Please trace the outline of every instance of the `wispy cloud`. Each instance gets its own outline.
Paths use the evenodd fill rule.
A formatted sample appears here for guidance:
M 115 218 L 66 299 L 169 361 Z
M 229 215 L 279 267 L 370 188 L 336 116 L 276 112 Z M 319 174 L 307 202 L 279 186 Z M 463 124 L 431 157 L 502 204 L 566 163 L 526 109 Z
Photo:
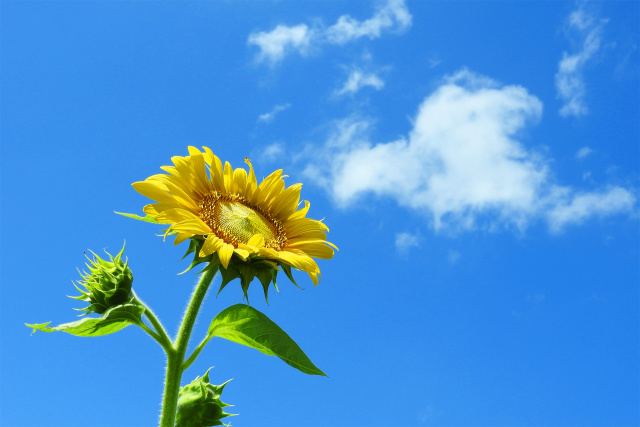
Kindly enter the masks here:
M 287 103 L 286 104 L 282 104 L 274 106 L 274 108 L 270 111 L 266 113 L 262 114 L 260 114 L 258 118 L 258 122 L 269 123 L 273 121 L 276 115 L 277 115 L 281 112 L 286 110 L 291 107 L 291 104 Z
M 353 94 L 365 87 L 372 87 L 377 90 L 384 88 L 384 81 L 374 73 L 366 73 L 360 70 L 355 69 L 350 71 L 347 81 L 344 84 L 340 89 L 336 91 L 336 95 Z
M 315 156 L 324 160 L 311 163 L 304 169 L 307 176 L 327 189 L 337 204 L 347 208 L 360 198 L 372 195 L 393 198 L 402 206 L 427 213 L 434 228 L 470 229 L 479 226 L 494 228 L 500 226 L 526 228 L 533 219 L 547 219 L 551 231 L 555 232 L 572 223 L 579 223 L 591 216 L 603 216 L 632 210 L 636 199 L 627 189 L 612 187 L 593 192 L 580 192 L 553 183 L 549 167 L 550 161 L 520 143 L 527 124 L 536 122 L 542 115 L 542 103 L 523 87 L 503 85 L 464 69 L 444 79 L 439 87 L 422 102 L 407 136 L 390 142 L 372 143 L 371 138 L 372 120 L 352 117 L 336 122 L 333 131 Z
M 399 33 L 408 29 L 411 25 L 412 18 L 403 0 L 387 0 L 387 2 L 377 9 L 372 18 L 362 21 L 357 20 L 347 15 L 340 16 L 334 25 L 326 27 L 319 24 L 312 28 L 305 24 L 301 24 L 293 26 L 278 25 L 273 30 L 266 32 L 254 32 L 249 35 L 248 44 L 257 46 L 260 50 L 255 59 L 259 62 L 266 62 L 272 65 L 277 64 L 289 53 L 296 52 L 304 55 L 313 47 L 325 44 L 345 44 L 363 37 L 373 39 L 381 37 L 384 32 L 392 32 Z
M 550 227 L 553 232 L 559 232 L 568 224 L 580 224 L 592 216 L 605 217 L 614 214 L 631 210 L 635 203 L 635 198 L 628 190 L 617 187 L 609 187 L 609 188 L 596 192 L 575 194 L 573 197 L 561 200 L 547 212 Z
M 315 36 L 314 31 L 304 24 L 300 24 L 292 27 L 288 27 L 283 25 L 279 25 L 270 32 L 258 32 L 250 34 L 248 40 L 248 44 L 258 46 L 260 50 L 255 59 L 259 62 L 266 62 L 273 65 L 283 59 L 286 54 L 296 51 L 304 55 L 308 50 L 311 43 Z
M 587 147 L 582 147 L 577 151 L 576 156 L 577 159 L 581 160 L 593 153 L 593 150 L 591 148 Z
M 395 234 L 395 243 L 396 249 L 399 253 L 403 254 L 407 253 L 410 249 L 414 247 L 418 247 L 420 243 L 420 238 L 417 234 L 413 234 L 408 232 L 403 232 Z
M 339 18 L 336 23 L 326 30 L 325 35 L 328 42 L 334 44 L 344 44 L 362 37 L 366 37 L 370 39 L 379 38 L 383 31 L 402 32 L 409 28 L 412 22 L 412 18 L 403 0 L 388 0 L 387 3 L 377 10 L 373 17 L 364 21 L 359 21 L 350 17 L 349 15 L 344 15 Z
M 568 21 L 568 33 L 579 35 L 582 41 L 580 51 L 570 54 L 565 51 L 558 67 L 558 71 L 555 76 L 555 83 L 558 97 L 563 103 L 559 114 L 564 117 L 569 116 L 579 117 L 588 113 L 588 108 L 585 101 L 586 91 L 583 72 L 585 66 L 601 47 L 603 27 L 607 21 L 599 18 L 586 9 L 585 3 L 580 3 L 579 7 L 570 14 Z

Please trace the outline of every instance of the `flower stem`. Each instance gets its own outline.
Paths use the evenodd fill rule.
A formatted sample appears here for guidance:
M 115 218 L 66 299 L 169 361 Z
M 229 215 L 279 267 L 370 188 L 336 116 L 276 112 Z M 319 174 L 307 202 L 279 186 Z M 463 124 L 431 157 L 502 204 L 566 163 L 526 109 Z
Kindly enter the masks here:
M 150 330 L 144 323 L 139 326 L 144 330 L 153 338 L 167 351 L 172 348 L 172 342 L 161 323 L 150 308 L 134 293 L 134 301 L 141 305 L 145 308 L 144 314 L 150 322 L 154 328 L 154 331 Z
M 191 299 L 183 317 L 179 331 L 175 341 L 172 347 L 167 353 L 167 363 L 165 385 L 160 423 L 160 427 L 174 427 L 176 415 L 178 396 L 183 369 L 182 367 L 190 336 L 193 327 L 199 310 L 210 284 L 218 270 L 213 268 L 205 271 L 200 278 L 191 297 Z

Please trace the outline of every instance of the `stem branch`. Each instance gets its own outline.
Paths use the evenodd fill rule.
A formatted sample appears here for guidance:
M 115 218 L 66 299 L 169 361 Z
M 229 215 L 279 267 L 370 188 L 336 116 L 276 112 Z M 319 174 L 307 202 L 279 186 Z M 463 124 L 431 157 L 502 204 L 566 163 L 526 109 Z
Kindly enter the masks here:
M 146 325 L 144 323 L 140 325 L 142 329 L 150 335 L 154 339 L 167 351 L 172 348 L 172 342 L 162 324 L 157 318 L 151 309 L 134 293 L 134 301 L 141 305 L 145 308 L 144 314 L 154 328 L 155 331 L 153 331 Z
M 193 363 L 210 339 L 207 335 L 201 342 L 193 352 L 182 365 L 182 370 L 184 371 Z

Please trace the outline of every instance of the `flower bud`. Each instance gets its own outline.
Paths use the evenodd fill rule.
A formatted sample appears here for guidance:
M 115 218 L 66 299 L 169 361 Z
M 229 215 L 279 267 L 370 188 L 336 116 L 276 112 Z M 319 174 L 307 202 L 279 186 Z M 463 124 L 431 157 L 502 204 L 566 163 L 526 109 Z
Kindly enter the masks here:
M 89 306 L 81 310 L 87 314 L 93 312 L 98 314 L 102 314 L 110 308 L 130 302 L 135 298 L 132 289 L 133 275 L 128 266 L 128 260 L 122 261 L 122 256 L 125 248 L 124 244 L 122 250 L 114 257 L 108 253 L 110 261 L 102 259 L 92 252 L 94 259 L 92 260 L 87 256 L 89 263 L 85 263 L 89 270 L 89 273 L 83 271 L 81 273 L 82 280 L 77 281 L 78 285 L 83 286 L 84 290 L 77 286 L 75 287 L 81 292 L 80 296 L 70 297 L 78 300 L 89 302 Z
M 199 427 L 210 426 L 227 425 L 220 421 L 222 418 L 235 415 L 224 412 L 223 407 L 232 406 L 224 403 L 220 400 L 221 393 L 226 385 L 230 380 L 218 386 L 209 383 L 209 369 L 202 378 L 198 377 L 189 384 L 181 388 L 179 392 L 178 404 L 176 418 L 176 426 L 180 427 L 187 426 Z

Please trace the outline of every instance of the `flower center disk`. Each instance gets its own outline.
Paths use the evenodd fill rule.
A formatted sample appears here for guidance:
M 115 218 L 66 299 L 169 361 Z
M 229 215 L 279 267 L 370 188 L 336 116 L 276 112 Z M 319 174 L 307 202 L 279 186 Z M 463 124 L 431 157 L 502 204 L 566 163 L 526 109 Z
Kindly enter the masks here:
M 265 247 L 280 250 L 286 241 L 284 231 L 279 222 L 261 209 L 253 206 L 246 202 L 243 197 L 235 195 L 222 195 L 217 192 L 212 192 L 205 197 L 200 205 L 201 209 L 200 217 L 212 230 L 216 236 L 237 247 L 239 243 L 246 244 L 254 235 L 259 234 L 265 238 Z

